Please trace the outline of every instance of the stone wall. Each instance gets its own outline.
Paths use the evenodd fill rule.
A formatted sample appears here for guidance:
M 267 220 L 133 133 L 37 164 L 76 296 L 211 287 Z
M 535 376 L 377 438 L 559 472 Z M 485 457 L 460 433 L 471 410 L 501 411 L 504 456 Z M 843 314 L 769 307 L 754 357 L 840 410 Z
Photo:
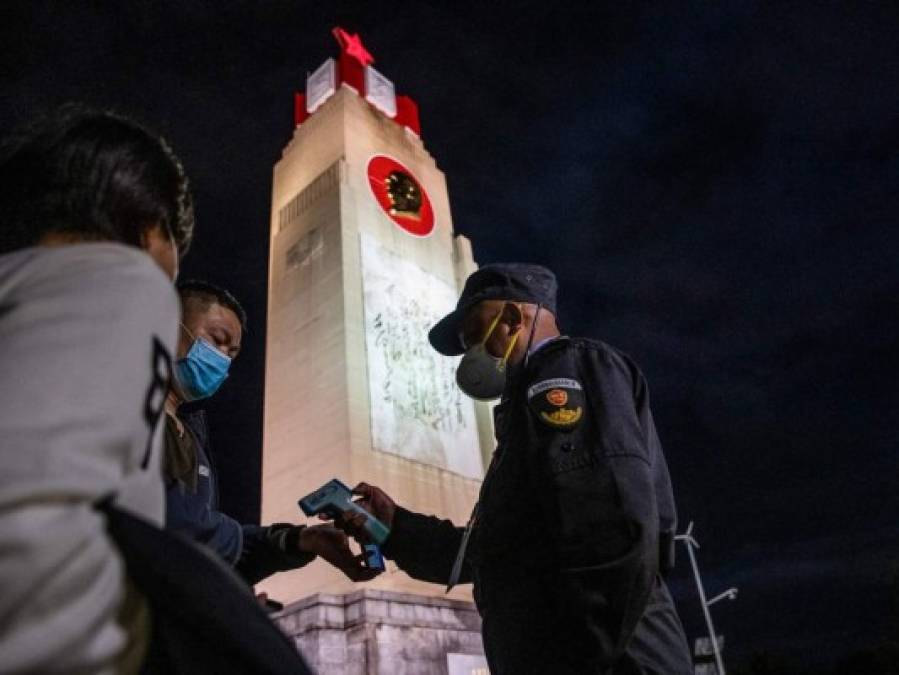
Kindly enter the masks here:
M 316 594 L 292 604 L 272 616 L 276 623 L 296 644 L 310 665 L 321 675 L 448 675 L 447 654 L 483 655 L 479 616 L 473 604 L 468 602 L 369 589 L 365 589 L 346 595 Z

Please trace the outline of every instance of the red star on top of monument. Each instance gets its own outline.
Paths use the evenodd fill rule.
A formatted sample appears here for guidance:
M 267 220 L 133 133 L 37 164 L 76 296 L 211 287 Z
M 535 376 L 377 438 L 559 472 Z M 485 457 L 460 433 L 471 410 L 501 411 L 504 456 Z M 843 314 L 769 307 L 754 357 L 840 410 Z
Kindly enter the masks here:
M 350 34 L 340 27 L 334 27 L 332 33 L 346 54 L 353 57 L 364 67 L 374 62 L 374 58 L 364 47 L 358 34 Z

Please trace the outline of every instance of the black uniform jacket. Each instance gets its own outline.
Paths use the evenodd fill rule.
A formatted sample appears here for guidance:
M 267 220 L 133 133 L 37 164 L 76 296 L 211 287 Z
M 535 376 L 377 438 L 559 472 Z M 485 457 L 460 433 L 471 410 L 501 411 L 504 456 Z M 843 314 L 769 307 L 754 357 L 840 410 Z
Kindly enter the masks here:
M 693 673 L 681 623 L 660 573 L 673 564 L 673 537 L 676 525 L 675 507 L 667 467 L 651 416 L 647 386 L 641 372 L 629 358 L 600 341 L 556 338 L 531 355 L 528 365 L 510 375 L 504 397 L 495 412 L 498 445 L 483 483 L 460 581 L 474 583 L 475 600 L 482 617 L 485 648 L 492 675 L 531 673 L 656 673 L 670 675 Z M 446 521 L 398 508 L 384 552 L 413 578 L 446 584 L 465 529 Z

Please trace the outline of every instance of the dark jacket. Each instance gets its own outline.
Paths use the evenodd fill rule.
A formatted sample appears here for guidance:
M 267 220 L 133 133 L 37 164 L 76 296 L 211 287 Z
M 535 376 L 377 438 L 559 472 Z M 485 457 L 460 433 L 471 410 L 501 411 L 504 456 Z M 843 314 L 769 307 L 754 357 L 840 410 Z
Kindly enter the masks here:
M 492 675 L 531 673 L 653 673 L 672 675 L 693 673 L 684 633 L 661 573 L 673 563 L 673 537 L 677 521 L 668 471 L 652 419 L 647 386 L 642 374 L 629 358 L 601 342 L 583 339 L 558 338 L 531 355 L 528 365 L 509 377 L 503 400 L 495 411 L 498 445 L 482 487 L 460 581 L 473 581 L 475 600 L 482 616 L 484 643 Z M 398 509 L 385 553 L 413 577 L 438 583 L 447 582 L 464 530 L 448 522 Z
M 251 585 L 256 583 L 276 572 L 302 567 L 314 559 L 315 555 L 298 553 L 298 540 L 302 526 L 281 523 L 265 526 L 242 524 L 218 510 L 218 490 L 204 411 L 178 413 L 186 434 L 179 442 L 174 422 L 167 418 L 165 463 L 166 483 L 166 528 L 185 535 L 191 539 L 212 549 L 228 563 Z

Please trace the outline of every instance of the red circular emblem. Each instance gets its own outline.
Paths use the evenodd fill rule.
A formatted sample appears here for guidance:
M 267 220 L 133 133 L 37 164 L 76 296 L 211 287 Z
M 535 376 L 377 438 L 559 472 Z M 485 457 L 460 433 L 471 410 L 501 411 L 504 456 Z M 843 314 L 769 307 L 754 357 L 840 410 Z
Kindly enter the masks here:
M 568 400 L 568 395 L 566 391 L 562 389 L 553 389 L 547 393 L 546 397 L 549 403 L 558 407 L 560 407 L 566 404 Z
M 428 196 L 421 184 L 406 167 L 390 157 L 379 155 L 369 160 L 367 172 L 370 187 L 375 198 L 383 210 L 391 220 L 408 233 L 420 237 L 429 236 L 434 230 L 434 213 Z

